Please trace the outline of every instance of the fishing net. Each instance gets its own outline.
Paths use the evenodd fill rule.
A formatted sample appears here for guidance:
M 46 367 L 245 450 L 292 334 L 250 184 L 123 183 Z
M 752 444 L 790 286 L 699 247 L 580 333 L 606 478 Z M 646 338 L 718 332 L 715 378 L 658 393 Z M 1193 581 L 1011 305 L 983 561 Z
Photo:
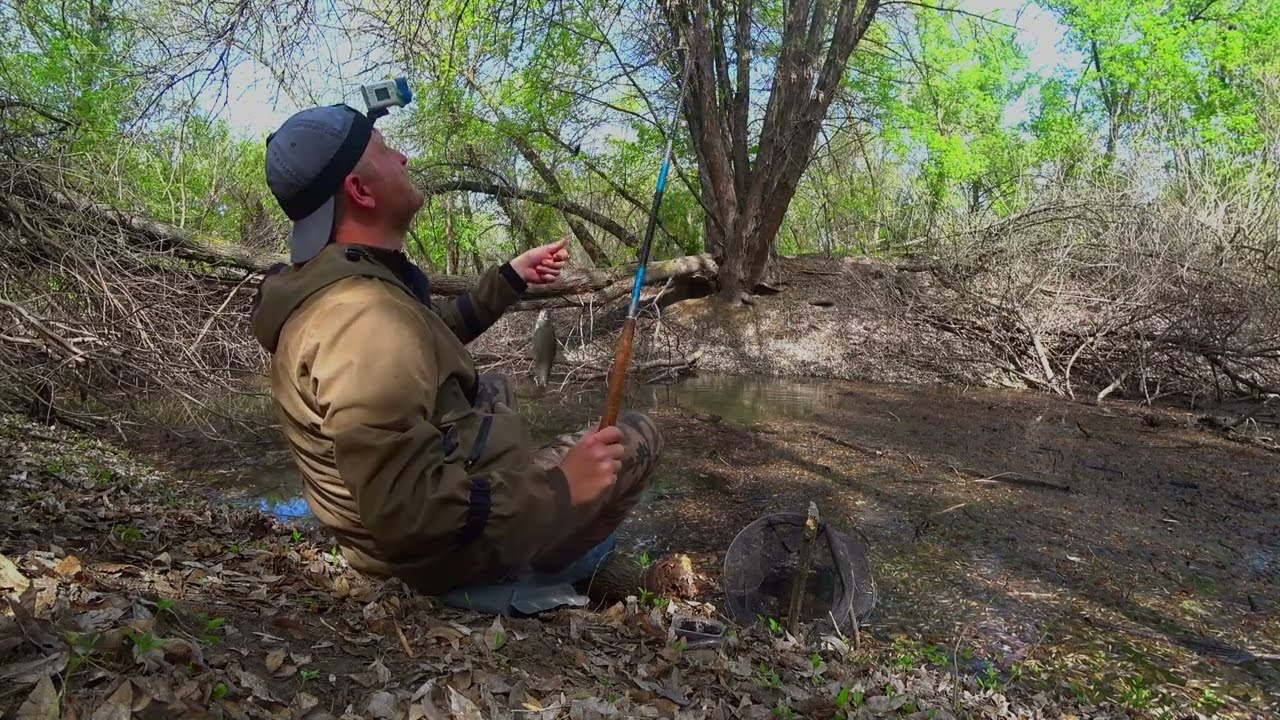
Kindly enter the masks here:
M 781 619 L 789 614 L 792 588 L 799 565 L 806 515 L 799 513 L 777 513 L 760 518 L 743 529 L 732 542 L 726 554 L 723 574 L 727 613 L 737 622 L 749 625 L 762 617 Z M 837 626 L 851 626 L 850 618 L 855 616 L 861 624 L 874 607 L 877 595 L 867 556 L 867 541 L 859 530 L 855 538 L 821 521 L 811 551 L 811 562 L 799 614 L 802 622 L 834 621 Z

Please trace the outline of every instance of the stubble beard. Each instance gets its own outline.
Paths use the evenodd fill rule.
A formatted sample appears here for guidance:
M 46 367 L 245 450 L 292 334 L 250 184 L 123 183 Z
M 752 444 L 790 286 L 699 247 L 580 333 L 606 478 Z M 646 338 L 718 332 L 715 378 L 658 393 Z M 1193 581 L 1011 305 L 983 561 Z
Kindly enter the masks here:
M 416 189 L 411 187 L 410 192 L 410 196 L 401 211 L 396 214 L 396 226 L 401 235 L 406 235 L 412 226 L 414 219 L 425 203 L 425 199 L 421 192 Z

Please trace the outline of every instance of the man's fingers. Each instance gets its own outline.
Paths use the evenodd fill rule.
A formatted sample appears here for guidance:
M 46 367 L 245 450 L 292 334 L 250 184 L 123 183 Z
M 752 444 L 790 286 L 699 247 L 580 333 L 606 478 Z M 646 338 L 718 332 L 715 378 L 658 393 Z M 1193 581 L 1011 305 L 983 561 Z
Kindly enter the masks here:
M 619 442 L 601 442 L 597 456 L 601 458 L 619 458 L 623 455 L 624 449 L 624 445 Z
M 601 445 L 605 446 L 616 445 L 620 446 L 622 435 L 621 430 L 615 426 L 611 426 L 591 432 L 585 436 L 585 440 L 593 445 Z

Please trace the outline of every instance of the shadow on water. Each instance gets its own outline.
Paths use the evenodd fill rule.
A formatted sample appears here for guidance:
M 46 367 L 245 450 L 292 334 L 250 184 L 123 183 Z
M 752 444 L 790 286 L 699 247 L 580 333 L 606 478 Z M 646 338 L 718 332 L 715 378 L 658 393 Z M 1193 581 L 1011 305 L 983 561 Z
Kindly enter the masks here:
M 832 392 L 830 383 L 812 379 L 753 376 L 702 375 L 673 384 L 644 386 L 635 393 L 635 405 L 639 407 L 680 407 L 696 413 L 716 416 L 727 422 L 743 425 L 749 425 L 777 418 L 808 419 L 820 413 L 839 407 L 840 395 Z
M 821 381 L 808 379 L 704 374 L 674 383 L 638 386 L 630 391 L 624 409 L 644 410 L 655 407 L 675 407 L 737 425 L 748 426 L 778 418 L 806 419 L 839 406 L 840 397 Z M 285 522 L 314 522 L 314 518 L 303 497 L 300 477 L 290 457 L 282 453 L 270 462 L 229 472 L 216 473 L 223 479 L 211 481 L 216 485 L 215 492 L 233 505 L 254 507 Z M 579 431 L 598 416 L 606 398 L 603 384 L 564 392 L 552 391 L 544 394 L 524 388 L 519 391 L 520 411 L 529 419 L 535 441 L 544 442 L 559 434 Z

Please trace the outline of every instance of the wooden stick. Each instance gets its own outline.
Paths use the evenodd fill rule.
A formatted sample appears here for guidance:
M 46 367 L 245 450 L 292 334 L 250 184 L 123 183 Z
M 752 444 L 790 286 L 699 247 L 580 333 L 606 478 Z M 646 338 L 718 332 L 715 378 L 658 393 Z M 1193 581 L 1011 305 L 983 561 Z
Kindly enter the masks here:
M 634 316 L 629 316 L 625 322 L 620 340 L 616 358 L 610 373 L 609 386 L 609 392 L 605 412 L 598 429 L 603 429 L 615 424 L 621 407 L 626 377 L 626 371 L 630 361 L 633 345 L 635 320 Z
M 804 529 L 803 538 L 799 553 L 798 567 L 793 581 L 788 618 L 788 632 L 794 637 L 798 637 L 799 632 L 800 614 L 803 602 L 803 597 L 812 563 L 812 550 L 819 526 L 819 515 L 816 503 L 810 502 Z
M 409 658 L 414 658 L 414 654 L 408 640 L 397 621 L 394 625 L 402 647 Z
M 988 484 L 1001 483 L 1048 489 L 1066 493 L 1070 493 L 1070 486 L 1050 482 L 1022 476 L 1013 472 L 1007 472 L 978 479 L 973 482 Z

